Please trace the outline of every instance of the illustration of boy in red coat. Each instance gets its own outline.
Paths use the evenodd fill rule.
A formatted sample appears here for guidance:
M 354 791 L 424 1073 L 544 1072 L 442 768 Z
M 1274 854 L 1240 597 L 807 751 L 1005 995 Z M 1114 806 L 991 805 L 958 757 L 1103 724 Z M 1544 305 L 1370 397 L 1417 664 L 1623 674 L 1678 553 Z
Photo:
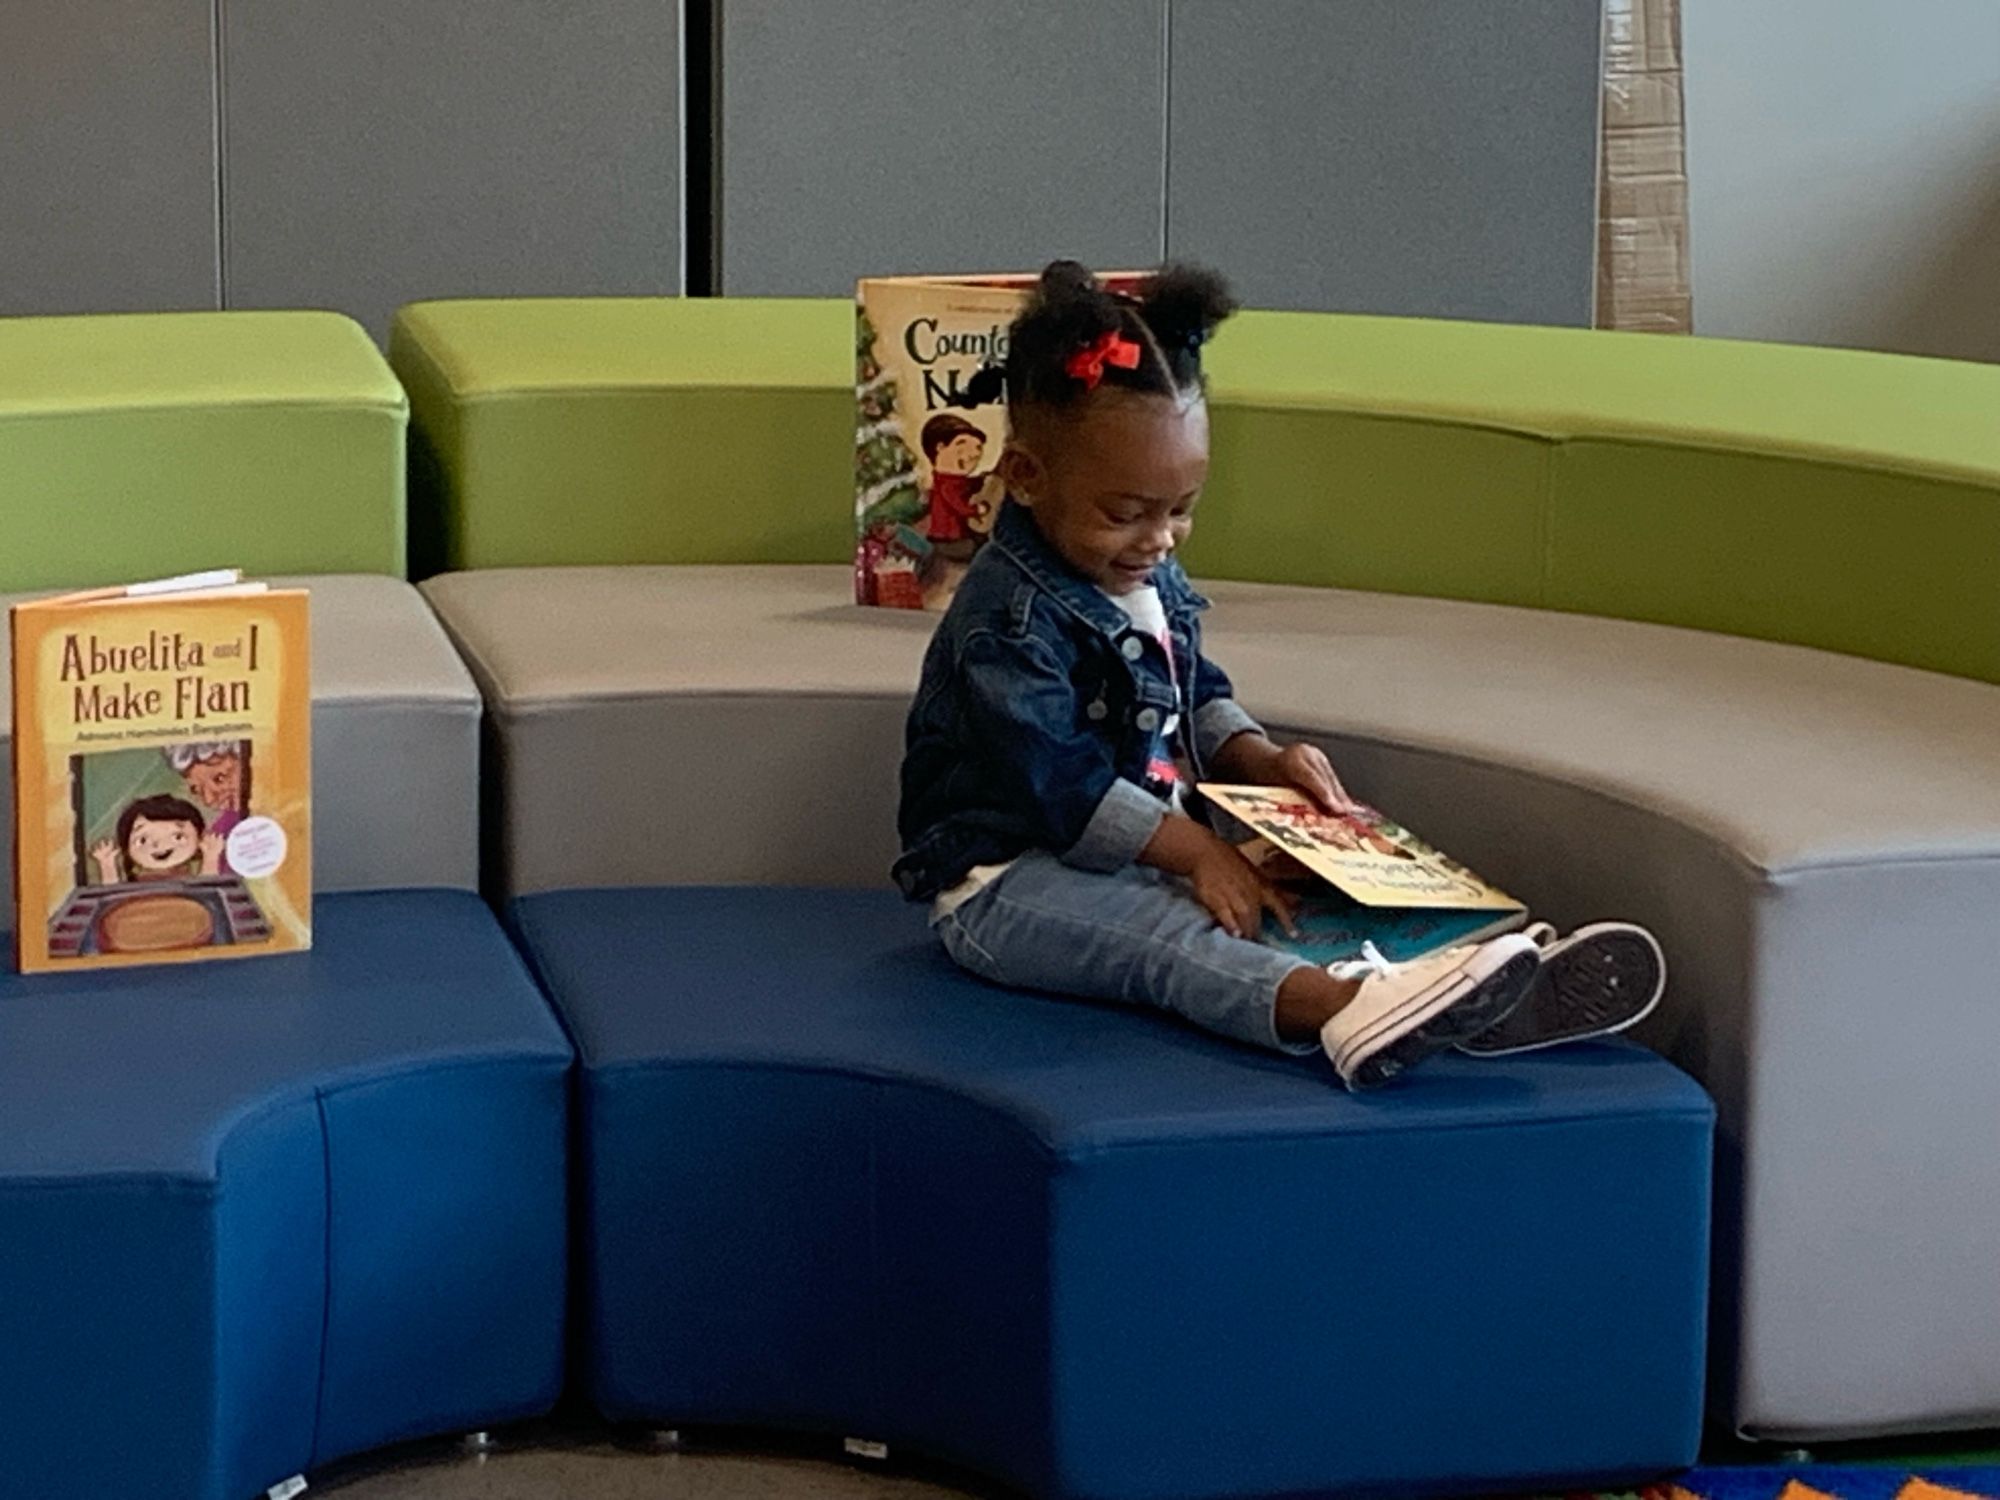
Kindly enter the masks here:
M 975 473 L 986 447 L 986 436 L 976 424 L 954 413 L 946 412 L 930 417 L 921 430 L 920 443 L 931 470 L 925 533 L 938 557 L 958 563 L 971 559 L 990 527 L 992 509 L 998 500 L 999 479 L 994 473 Z

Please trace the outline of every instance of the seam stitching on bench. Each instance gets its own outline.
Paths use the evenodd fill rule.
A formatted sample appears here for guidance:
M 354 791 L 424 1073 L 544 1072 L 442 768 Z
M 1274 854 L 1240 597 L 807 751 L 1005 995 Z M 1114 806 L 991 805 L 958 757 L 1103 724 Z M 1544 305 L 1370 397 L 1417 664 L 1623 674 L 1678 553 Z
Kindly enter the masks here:
M 328 1348 L 332 1317 L 333 1277 L 333 1194 L 330 1133 L 323 1090 L 316 1085 L 313 1090 L 314 1105 L 318 1118 L 321 1153 L 323 1203 L 321 1315 L 312 1439 L 309 1452 L 314 1465 L 319 1461 L 327 1382 Z
M 337 1099 L 350 1091 L 397 1081 L 425 1073 L 451 1073 L 482 1068 L 512 1068 L 527 1064 L 547 1064 L 567 1071 L 575 1065 L 575 1045 L 571 1041 L 569 1059 L 518 1049 L 486 1054 L 407 1062 L 388 1070 L 364 1073 L 329 1087 L 315 1083 L 308 1092 L 285 1093 L 257 1101 L 229 1122 L 217 1146 L 218 1169 L 214 1176 L 193 1175 L 179 1168 L 135 1169 L 98 1173 L 86 1171 L 69 1175 L 0 1177 L 0 1196 L 13 1191 L 89 1191 L 103 1188 L 146 1189 L 213 1199 L 220 1187 L 220 1156 L 235 1133 L 285 1109 L 327 1099 Z M 476 894 L 468 887 L 426 885 L 396 888 L 411 890 L 443 890 L 470 896 Z M 366 894 L 382 893 L 371 887 Z
M 668 1071 L 695 1070 L 800 1074 L 897 1087 L 940 1096 L 985 1109 L 1009 1124 L 1048 1160 L 1070 1164 L 1121 1151 L 1182 1149 L 1191 1143 L 1242 1143 L 1360 1137 L 1382 1133 L 1385 1124 L 1379 1115 L 1330 1129 L 1324 1118 L 1313 1122 L 1244 1130 L 1221 1136 L 1178 1134 L 1165 1139 L 1091 1140 L 1077 1147 L 1052 1144 L 1033 1109 L 1024 1112 L 998 1092 L 967 1090 L 919 1073 L 892 1072 L 859 1064 L 776 1058 L 736 1057 L 719 1055 L 637 1058 L 580 1068 L 579 1077 L 584 1086 L 607 1079 Z M 1654 1107 L 1606 1112 L 1603 1107 L 1511 1120 L 1466 1119 L 1398 1122 L 1388 1128 L 1400 1133 L 1453 1133 L 1594 1124 L 1609 1121 L 1673 1120 L 1709 1123 L 1714 1119 L 1714 1103 L 1704 1096 Z M 1648 1050 L 1629 1043 L 1623 1045 L 1635 1054 Z
M 1587 779 L 1359 729 L 1302 725 L 1282 715 L 1260 715 L 1268 730 L 1299 738 L 1341 739 L 1464 765 L 1494 769 L 1602 798 L 1624 808 L 1670 821 L 1725 854 L 1745 873 L 1764 881 L 1837 869 L 1972 863 L 2000 859 L 2000 851 L 1969 851 L 1841 857 L 1772 863 L 1755 860 L 1708 824 L 1681 811 Z M 802 690 L 689 688 L 668 690 L 638 689 L 622 693 L 510 703 L 503 700 L 489 703 L 489 716 L 499 730 L 544 720 L 581 708 L 606 708 L 673 700 L 684 703 L 782 698 L 788 701 L 829 701 L 878 704 L 907 698 L 899 692 L 850 693 L 815 689 Z

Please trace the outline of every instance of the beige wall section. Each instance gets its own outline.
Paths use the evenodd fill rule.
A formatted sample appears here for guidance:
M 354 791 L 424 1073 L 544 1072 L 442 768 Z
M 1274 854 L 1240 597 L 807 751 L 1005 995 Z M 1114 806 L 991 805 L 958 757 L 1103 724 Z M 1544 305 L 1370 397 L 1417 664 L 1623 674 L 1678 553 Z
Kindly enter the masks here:
M 1605 0 L 1596 327 L 1629 331 L 1687 333 L 1691 324 L 1688 243 L 1688 194 L 1678 0 Z
M 2000 61 L 2000 4 L 1985 0 L 1682 0 L 1696 333 L 2000 361 Z

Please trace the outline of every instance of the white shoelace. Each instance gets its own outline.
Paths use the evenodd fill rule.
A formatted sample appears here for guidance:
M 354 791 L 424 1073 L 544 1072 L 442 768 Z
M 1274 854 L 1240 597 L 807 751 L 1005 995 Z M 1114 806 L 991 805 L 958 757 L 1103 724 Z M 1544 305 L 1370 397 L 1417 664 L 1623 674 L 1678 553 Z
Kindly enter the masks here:
M 1360 958 L 1336 962 L 1328 967 L 1328 972 L 1339 979 L 1387 978 L 1396 973 L 1400 966 L 1386 958 L 1371 940 L 1364 940 Z

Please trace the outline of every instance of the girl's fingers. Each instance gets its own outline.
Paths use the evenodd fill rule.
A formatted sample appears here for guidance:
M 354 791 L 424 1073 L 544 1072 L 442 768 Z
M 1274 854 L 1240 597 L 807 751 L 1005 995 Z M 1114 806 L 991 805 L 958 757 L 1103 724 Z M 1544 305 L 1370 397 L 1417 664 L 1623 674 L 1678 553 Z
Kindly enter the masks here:
M 1332 813 L 1348 812 L 1350 801 L 1325 756 L 1314 747 L 1303 747 L 1303 751 L 1294 770 L 1301 790 L 1305 791 L 1325 811 Z
M 1249 938 L 1254 936 L 1261 924 L 1261 909 L 1253 899 L 1242 899 L 1239 905 L 1237 916 L 1238 924 L 1236 934 L 1239 938 Z
M 1339 811 L 1345 813 L 1355 811 L 1358 805 L 1330 764 L 1326 764 L 1324 772 L 1327 788 Z
M 1258 904 L 1255 916 L 1260 928 L 1264 912 L 1268 911 L 1287 935 L 1297 937 L 1295 921 L 1297 906 L 1296 900 L 1291 894 L 1280 889 L 1267 878 L 1259 877 Z
M 1325 770 L 1327 805 L 1331 811 L 1341 814 L 1351 814 L 1360 810 L 1360 805 L 1346 789 L 1338 776 L 1329 765 Z
M 1289 936 L 1295 938 L 1299 936 L 1296 924 L 1296 903 L 1289 897 L 1273 888 L 1267 888 L 1264 905 L 1277 919 L 1282 930 Z
M 1212 916 L 1223 930 L 1233 937 L 1242 937 L 1241 923 L 1236 904 L 1232 899 L 1225 897 L 1217 900 L 1210 907 Z

